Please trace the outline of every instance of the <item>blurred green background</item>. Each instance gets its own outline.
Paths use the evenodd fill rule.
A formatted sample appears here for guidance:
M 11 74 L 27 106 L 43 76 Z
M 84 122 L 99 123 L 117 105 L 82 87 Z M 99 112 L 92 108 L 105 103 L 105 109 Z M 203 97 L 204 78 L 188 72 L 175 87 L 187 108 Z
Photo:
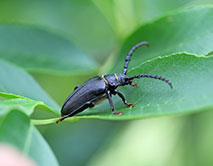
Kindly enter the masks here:
M 70 40 L 88 56 L 96 62 L 91 67 L 91 71 L 58 72 L 54 72 L 46 70 L 39 70 L 30 66 L 23 66 L 39 83 L 50 96 L 60 105 L 62 105 L 67 96 L 70 94 L 75 86 L 82 83 L 92 76 L 102 73 L 108 73 L 115 65 L 115 60 L 125 39 L 139 27 L 144 24 L 148 23 L 174 10 L 191 6 L 205 4 L 213 4 L 212 0 L 204 1 L 200 0 L 35 0 L 0 0 L 0 22 L 7 24 L 27 25 L 44 29 Z M 213 115 L 212 111 L 185 116 L 165 117 L 142 120 L 121 121 L 91 120 L 80 120 L 72 123 L 68 122 L 64 122 L 59 125 L 52 124 L 38 127 L 42 134 L 49 144 L 61 165 L 66 166 L 70 165 L 77 166 L 127 166 L 131 165 L 136 166 L 178 166 L 213 165 L 213 125 L 212 121 Z

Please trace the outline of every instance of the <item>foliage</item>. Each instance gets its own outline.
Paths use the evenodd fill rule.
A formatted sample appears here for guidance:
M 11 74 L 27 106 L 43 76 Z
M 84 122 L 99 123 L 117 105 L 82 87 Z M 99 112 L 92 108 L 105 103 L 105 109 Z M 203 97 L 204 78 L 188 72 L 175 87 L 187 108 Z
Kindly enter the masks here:
M 23 0 L 19 2 L 0 2 L 0 56 L 0 141 L 11 144 L 35 160 L 38 165 L 88 165 L 97 165 L 108 160 L 101 156 L 102 160 L 95 158 L 92 161 L 90 153 L 97 150 L 90 147 L 82 154 L 82 148 L 68 149 L 67 154 L 76 155 L 76 160 L 66 162 L 56 150 L 56 138 L 62 142 L 66 139 L 63 149 L 68 141 L 65 134 L 66 130 L 66 125 L 80 119 L 130 120 L 170 115 L 182 115 L 213 110 L 213 58 L 211 53 L 213 49 L 213 6 L 208 2 L 204 5 L 198 1 L 176 1 L 172 4 L 167 0 L 163 0 L 159 5 L 154 5 L 155 1 L 103 1 L 99 0 L 87 1 L 73 1 L 50 2 L 37 1 L 32 4 Z M 81 113 L 74 117 L 65 120 L 65 127 L 56 126 L 55 121 L 59 118 L 60 106 L 64 100 L 72 91 L 75 85 L 83 83 L 87 78 L 102 73 L 121 72 L 125 56 L 132 46 L 141 41 L 146 41 L 150 42 L 150 48 L 139 48 L 133 55 L 129 68 L 128 75 L 134 75 L 142 73 L 161 75 L 171 81 L 174 87 L 172 90 L 163 82 L 146 78 L 138 80 L 138 87 L 121 87 L 120 91 L 124 93 L 129 103 L 134 103 L 134 108 L 126 108 L 118 97 L 113 97 L 116 110 L 124 113 L 119 116 L 112 114 L 107 101 L 102 104 Z M 97 138 L 96 142 L 92 142 L 91 146 L 96 147 L 102 144 L 99 140 L 107 140 L 105 133 L 110 133 L 114 138 L 116 134 L 109 132 L 111 128 L 120 126 L 123 122 L 104 122 L 100 121 L 88 123 L 84 120 L 80 120 L 87 125 L 85 130 L 77 126 L 76 130 L 86 132 L 78 137 L 86 138 L 87 131 L 94 127 L 99 131 L 95 133 Z M 18 13 L 12 12 L 12 3 Z M 58 132 L 61 134 L 53 134 L 53 130 Z M 53 152 L 48 144 L 52 144 Z M 75 126 L 80 122 L 70 124 Z M 75 128 L 73 128 L 71 133 L 75 133 Z M 97 127 L 103 124 L 103 128 Z M 210 157 L 205 161 L 211 161 Z M 45 125 L 40 127 L 35 125 Z M 33 12 L 26 9 L 30 8 Z

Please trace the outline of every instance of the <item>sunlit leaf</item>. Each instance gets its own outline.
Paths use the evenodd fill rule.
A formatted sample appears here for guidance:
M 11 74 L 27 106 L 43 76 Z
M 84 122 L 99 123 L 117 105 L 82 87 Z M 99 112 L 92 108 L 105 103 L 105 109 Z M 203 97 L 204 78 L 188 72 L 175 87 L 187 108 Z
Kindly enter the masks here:
M 213 6 L 199 6 L 194 8 L 178 10 L 177 12 L 172 12 L 161 18 L 153 22 L 140 27 L 131 35 L 128 38 L 124 43 L 115 66 L 114 71 L 120 72 L 123 67 L 125 57 L 130 49 L 136 44 L 142 41 L 148 41 L 150 44 L 150 48 L 140 48 L 136 50 L 131 60 L 130 67 L 135 66 L 145 61 L 156 57 L 161 56 L 169 55 L 174 53 L 185 52 L 190 53 L 201 56 L 209 53 L 213 49 L 212 45 L 213 39 Z
M 213 87 L 212 89 L 213 81 L 213 56 L 203 57 L 198 57 L 193 55 L 183 54 L 176 54 L 174 55 L 166 56 L 162 58 L 160 57 L 140 65 L 129 72 L 128 75 L 134 75 L 144 73 L 163 76 L 171 81 L 174 88 L 172 89 L 165 83 L 161 81 L 148 78 L 137 80 L 138 84 L 138 87 L 132 87 L 126 86 L 119 89 L 125 95 L 128 102 L 134 104 L 134 108 L 127 108 L 118 97 L 114 97 L 115 105 L 115 110 L 124 112 L 120 116 L 112 114 L 107 100 L 105 104 L 100 105 L 93 109 L 89 109 L 81 114 L 85 116 L 77 116 L 83 118 L 115 119 L 120 120 L 135 119 L 165 115 L 184 114 L 194 113 L 200 111 L 211 110 L 213 107 Z

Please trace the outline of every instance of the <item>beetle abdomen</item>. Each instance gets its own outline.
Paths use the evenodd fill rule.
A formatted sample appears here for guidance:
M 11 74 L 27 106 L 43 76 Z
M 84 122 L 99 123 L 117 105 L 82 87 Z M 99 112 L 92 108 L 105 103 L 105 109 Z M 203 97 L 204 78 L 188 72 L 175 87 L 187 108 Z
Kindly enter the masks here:
M 75 90 L 73 92 L 67 99 L 64 104 L 61 110 L 62 116 L 70 114 L 71 116 L 86 109 L 87 108 L 98 102 L 99 98 L 102 99 L 102 97 L 105 93 L 106 85 L 104 81 L 101 77 L 95 77 L 87 81 L 83 84 L 81 85 Z
M 97 105 L 103 102 L 107 97 L 106 93 L 104 93 L 104 94 L 95 99 L 92 103 L 93 105 Z

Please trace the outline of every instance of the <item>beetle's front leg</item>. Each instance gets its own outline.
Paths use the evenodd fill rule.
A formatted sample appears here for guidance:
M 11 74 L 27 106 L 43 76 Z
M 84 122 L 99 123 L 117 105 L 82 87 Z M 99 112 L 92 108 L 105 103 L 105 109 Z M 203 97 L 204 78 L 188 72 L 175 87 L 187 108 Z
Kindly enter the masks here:
M 116 112 L 114 109 L 114 108 L 112 100 L 111 92 L 108 90 L 106 92 L 108 100 L 109 100 L 110 107 L 113 113 L 117 115 L 120 115 L 124 112 Z
M 114 90 L 115 94 L 119 94 L 117 95 L 122 99 L 123 103 L 129 107 L 132 107 L 133 105 L 134 104 L 129 104 L 126 100 L 123 94 L 121 93 L 116 89 Z

